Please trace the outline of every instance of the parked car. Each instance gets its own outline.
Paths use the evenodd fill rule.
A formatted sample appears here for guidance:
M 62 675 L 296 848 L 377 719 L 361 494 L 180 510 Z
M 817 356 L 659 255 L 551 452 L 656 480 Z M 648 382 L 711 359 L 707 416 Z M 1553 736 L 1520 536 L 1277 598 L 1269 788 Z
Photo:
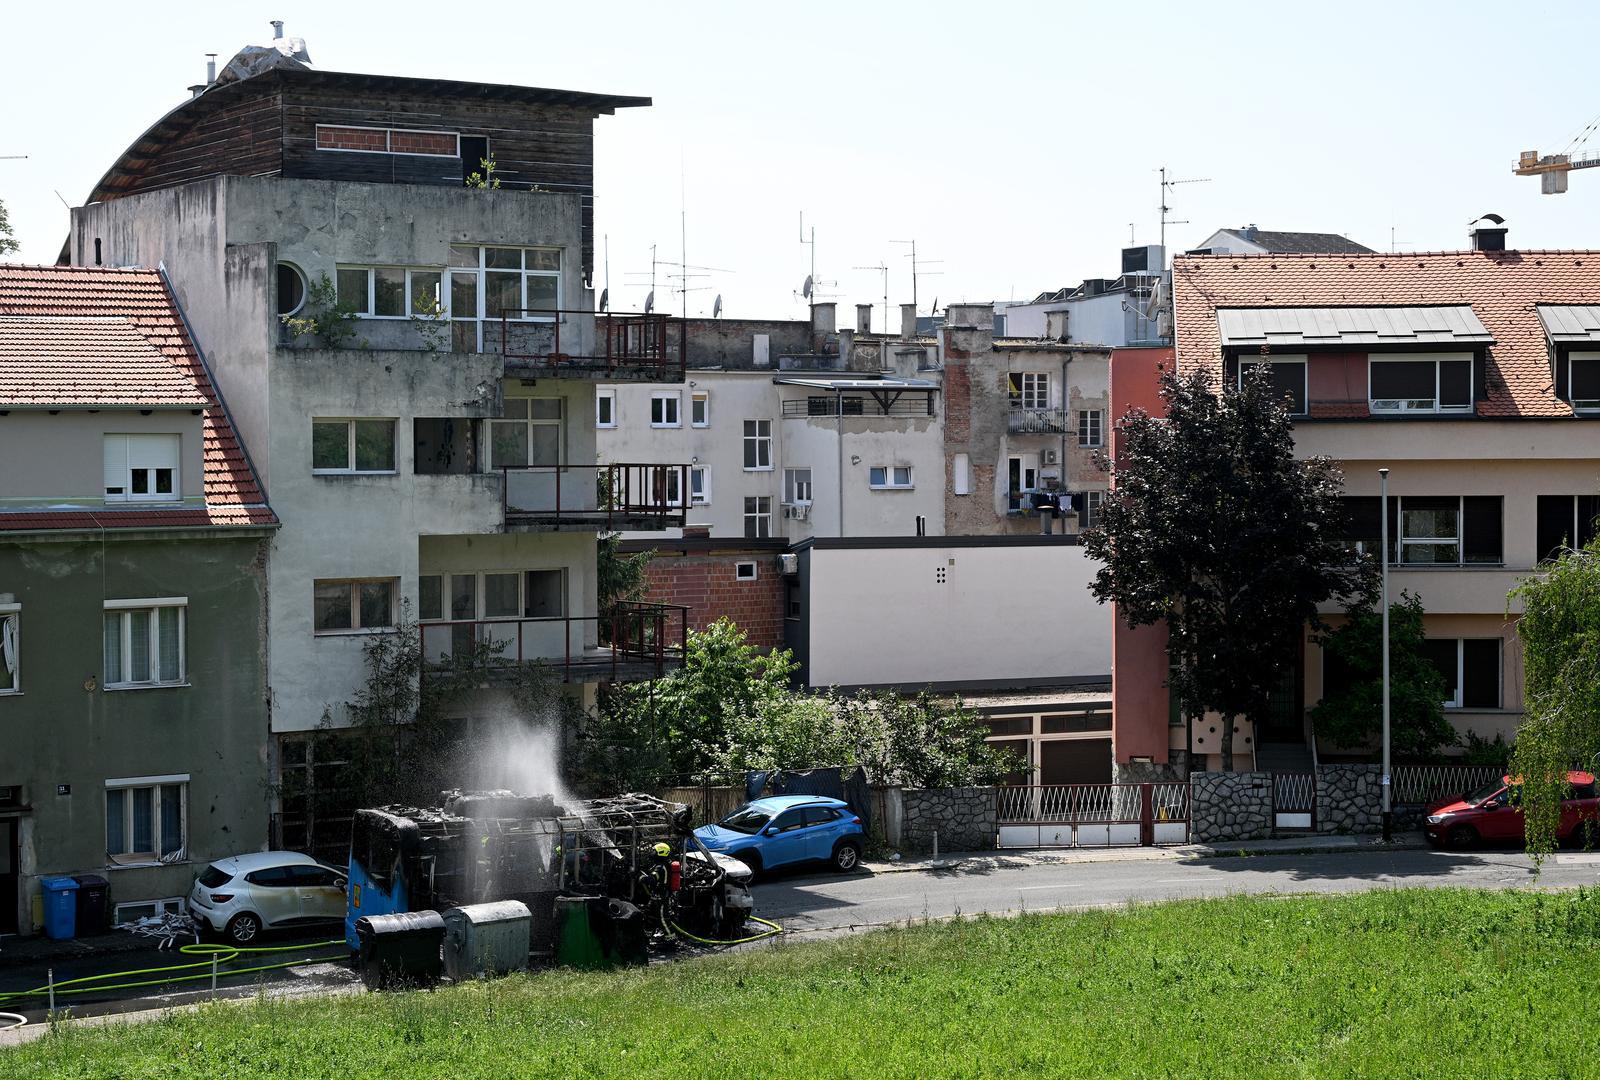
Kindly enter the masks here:
M 808 795 L 786 795 L 758 799 L 742 806 L 717 823 L 700 827 L 695 834 L 709 850 L 734 857 L 750 866 L 755 873 L 784 866 L 823 861 L 842 873 L 858 868 L 866 839 L 861 820 L 847 803 L 837 799 Z
M 1502 843 L 1521 843 L 1524 839 L 1524 818 L 1520 803 L 1518 785 L 1512 777 L 1505 776 L 1459 798 L 1431 809 L 1426 819 L 1426 835 L 1429 843 L 1459 848 L 1471 847 L 1481 842 Z M 1581 844 L 1600 841 L 1600 798 L 1596 797 L 1596 778 L 1588 772 L 1570 771 L 1567 778 L 1573 790 L 1563 802 L 1557 833 L 1558 842 Z
M 308 855 L 283 850 L 234 856 L 211 863 L 196 879 L 188 899 L 189 912 L 203 930 L 220 934 L 232 944 L 249 945 L 266 929 L 278 929 L 344 919 L 346 871 L 320 863 Z

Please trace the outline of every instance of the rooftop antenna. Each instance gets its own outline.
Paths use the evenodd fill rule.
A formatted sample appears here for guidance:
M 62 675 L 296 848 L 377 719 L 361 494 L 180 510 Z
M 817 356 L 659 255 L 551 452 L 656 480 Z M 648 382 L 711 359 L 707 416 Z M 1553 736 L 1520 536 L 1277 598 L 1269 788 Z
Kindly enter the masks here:
M 722 296 L 719 292 L 714 301 L 712 315 L 713 319 L 720 318 L 723 304 Z
M 1129 223 L 1130 233 L 1130 246 L 1136 246 L 1135 231 L 1135 223 L 1131 222 Z
M 884 333 L 888 335 L 890 324 L 890 313 L 888 297 L 888 265 L 881 263 L 876 265 L 866 266 L 856 266 L 852 269 L 861 270 L 876 270 L 882 274 L 883 281 Z
M 931 276 L 943 273 L 938 271 L 920 271 L 915 239 L 908 240 L 890 240 L 891 243 L 906 244 L 910 246 L 909 258 L 912 264 L 913 308 L 916 309 L 918 293 L 918 282 L 919 276 Z M 943 260 L 934 260 L 922 259 L 920 265 L 930 265 L 942 263 Z
M 1167 176 L 1167 168 L 1163 166 L 1160 170 L 1160 242 L 1164 259 L 1166 250 L 1165 231 L 1168 224 L 1188 224 L 1189 220 L 1169 220 L 1168 215 L 1171 208 L 1167 202 L 1169 190 L 1177 185 L 1211 182 L 1211 178 L 1196 178 L 1176 180 L 1169 180 Z

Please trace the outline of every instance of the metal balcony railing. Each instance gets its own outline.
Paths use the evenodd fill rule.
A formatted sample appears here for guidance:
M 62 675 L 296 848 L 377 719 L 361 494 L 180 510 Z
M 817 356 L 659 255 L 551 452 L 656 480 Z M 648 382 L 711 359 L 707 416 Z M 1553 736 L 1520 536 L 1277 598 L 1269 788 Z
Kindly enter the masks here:
M 829 394 L 783 400 L 781 416 L 787 418 L 833 417 L 838 416 L 887 417 L 931 417 L 935 415 L 934 396 L 930 393 L 902 393 L 881 401 L 875 396 Z
M 1008 414 L 1008 431 L 1012 433 L 1033 434 L 1071 434 L 1067 410 L 1013 407 Z
M 626 603 L 617 605 L 604 615 L 430 621 L 418 624 L 425 675 L 461 663 L 480 664 L 491 670 L 532 662 L 543 662 L 569 682 L 575 677 L 604 678 L 614 681 L 658 677 L 682 662 L 686 650 L 688 609 L 677 605 Z
M 680 528 L 685 524 L 690 467 L 686 464 L 617 463 L 600 465 L 538 466 L 501 466 L 503 518 L 507 525 L 646 531 Z
M 687 347 L 684 323 L 662 314 L 604 313 L 567 309 L 507 309 L 500 314 L 499 352 L 509 361 L 548 369 L 551 373 L 600 374 L 619 379 L 678 382 L 684 379 Z

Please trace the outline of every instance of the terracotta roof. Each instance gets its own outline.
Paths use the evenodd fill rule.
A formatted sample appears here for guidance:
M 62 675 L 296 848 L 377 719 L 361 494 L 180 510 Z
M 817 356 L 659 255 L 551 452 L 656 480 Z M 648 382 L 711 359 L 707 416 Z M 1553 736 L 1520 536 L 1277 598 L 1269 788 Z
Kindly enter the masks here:
M 1467 304 L 1494 340 L 1488 347 L 1486 398 L 1476 406 L 1479 416 L 1548 417 L 1571 415 L 1570 405 L 1554 396 L 1548 345 L 1538 306 L 1600 303 L 1600 251 L 1463 251 L 1392 254 L 1182 256 L 1174 260 L 1173 285 L 1176 357 L 1180 370 L 1221 369 L 1221 353 L 1217 308 L 1260 307 L 1417 307 Z
M 203 407 L 204 507 L 73 510 L 31 510 L 0 513 L 0 531 L 91 528 L 136 528 L 271 525 L 277 522 L 169 291 L 157 270 L 88 267 L 0 265 L 0 405 L 14 395 L 30 404 L 83 404 L 101 407 L 111 403 L 93 395 L 123 395 L 133 403 Z M 46 363 L 28 356 L 55 357 Z
M 0 408 L 115 407 L 201 407 L 211 404 L 199 391 L 185 362 L 164 354 L 128 318 L 35 317 L 0 315 Z

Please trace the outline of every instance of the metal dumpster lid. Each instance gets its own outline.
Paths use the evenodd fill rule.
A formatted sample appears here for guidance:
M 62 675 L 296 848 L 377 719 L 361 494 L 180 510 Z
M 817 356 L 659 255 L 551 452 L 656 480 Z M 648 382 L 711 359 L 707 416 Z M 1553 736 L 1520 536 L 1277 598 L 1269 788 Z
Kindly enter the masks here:
M 513 900 L 502 900 L 452 908 L 442 914 L 446 922 L 454 922 L 460 920 L 474 924 L 481 924 L 514 921 L 518 919 L 531 920 L 531 911 L 524 902 Z

